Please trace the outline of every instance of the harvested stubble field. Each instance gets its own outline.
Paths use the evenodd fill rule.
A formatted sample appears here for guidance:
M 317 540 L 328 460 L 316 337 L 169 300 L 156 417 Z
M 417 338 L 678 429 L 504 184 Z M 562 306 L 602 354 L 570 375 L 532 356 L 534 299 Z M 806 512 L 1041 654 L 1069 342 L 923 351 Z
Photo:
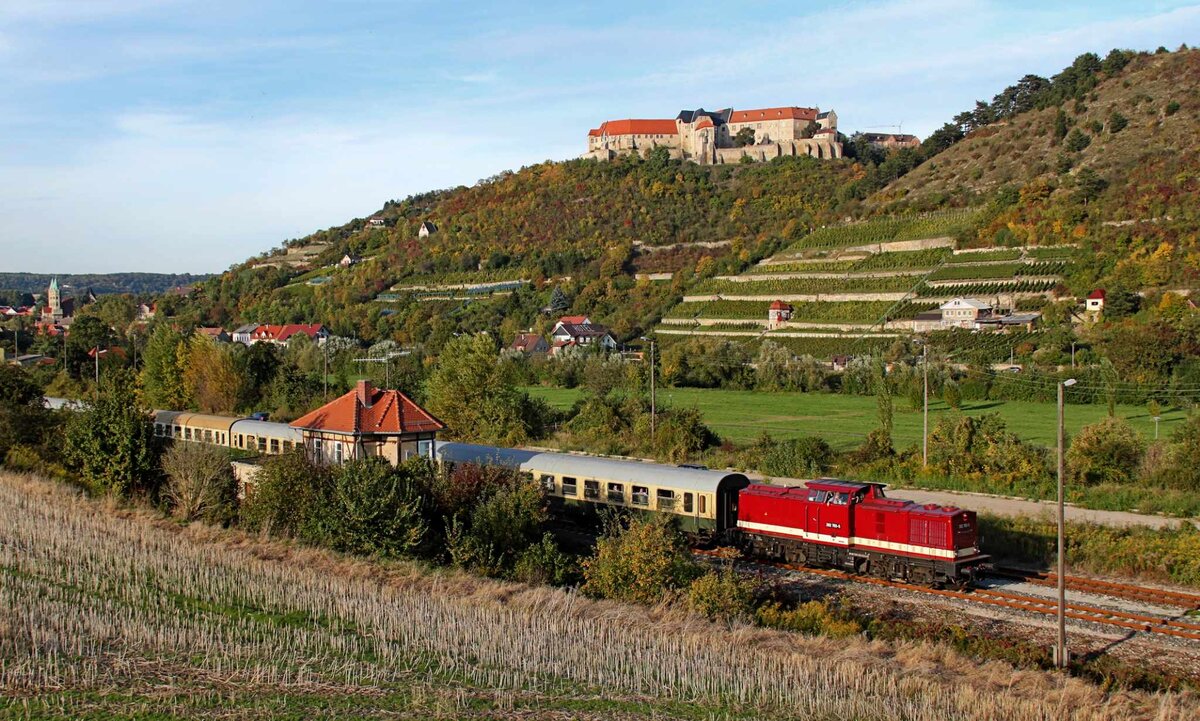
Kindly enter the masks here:
M 725 629 L 666 608 L 650 609 L 584 599 L 575 593 L 496 582 L 407 564 L 379 564 L 266 541 L 204 526 L 181 527 L 145 511 L 115 509 L 40 479 L 0 472 L 0 716 L 12 718 L 307 718 L 336 716 L 362 718 L 566 718 L 1039 719 L 1195 719 L 1200 703 L 1190 696 L 1105 693 L 1080 681 L 994 663 L 978 665 L 942 647 L 806 637 L 747 627 Z

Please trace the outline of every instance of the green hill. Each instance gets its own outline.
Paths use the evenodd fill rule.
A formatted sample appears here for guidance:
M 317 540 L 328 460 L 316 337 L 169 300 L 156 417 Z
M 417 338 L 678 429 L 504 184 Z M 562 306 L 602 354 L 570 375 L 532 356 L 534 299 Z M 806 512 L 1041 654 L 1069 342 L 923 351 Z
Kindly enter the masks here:
M 828 284 L 821 279 L 764 277 L 751 286 L 720 279 L 749 271 L 756 275 L 844 270 L 852 275 L 831 284 L 841 291 L 913 291 L 913 298 L 933 298 L 948 292 L 1022 292 L 1024 308 L 1100 286 L 1147 292 L 1195 285 L 1200 184 L 1200 51 L 1151 54 L 1115 51 L 1102 58 L 1088 53 L 1048 80 L 1031 75 L 957 117 L 915 149 L 884 154 L 858 138 L 846 139 L 847 159 L 782 158 L 770 163 L 709 167 L 671 161 L 662 152 L 608 163 L 585 160 L 542 163 L 459 187 L 388 202 L 378 213 L 286 243 L 206 283 L 182 313 L 204 323 L 319 321 L 368 341 L 389 338 L 435 351 L 455 333 L 498 329 L 506 339 L 522 327 L 546 328 L 550 316 L 540 313 L 557 287 L 571 309 L 608 324 L 625 340 L 638 337 L 665 316 L 690 319 L 693 313 L 673 307 L 691 293 L 815 291 Z M 876 316 L 880 300 L 860 312 L 811 305 L 813 318 L 862 321 Z M 985 258 L 950 252 L 998 246 L 1022 249 Z M 334 265 L 346 253 L 364 259 L 348 269 Z M 729 315 L 748 319 L 752 309 L 728 305 Z M 439 228 L 426 239 L 417 236 L 424 220 Z M 918 307 L 904 303 L 893 317 L 910 317 Z M 933 235 L 938 241 L 920 252 L 911 245 Z M 907 241 L 862 251 L 855 245 Z M 819 346 L 836 353 L 837 339 L 825 339 Z

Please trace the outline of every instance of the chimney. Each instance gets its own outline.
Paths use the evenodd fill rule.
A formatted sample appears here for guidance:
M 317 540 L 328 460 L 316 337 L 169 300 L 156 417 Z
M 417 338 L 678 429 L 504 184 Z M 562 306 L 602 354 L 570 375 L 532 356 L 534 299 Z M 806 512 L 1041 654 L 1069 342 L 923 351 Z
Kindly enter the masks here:
M 358 381 L 356 388 L 356 396 L 359 404 L 365 408 L 371 407 L 371 399 L 373 390 L 371 381 L 364 379 Z

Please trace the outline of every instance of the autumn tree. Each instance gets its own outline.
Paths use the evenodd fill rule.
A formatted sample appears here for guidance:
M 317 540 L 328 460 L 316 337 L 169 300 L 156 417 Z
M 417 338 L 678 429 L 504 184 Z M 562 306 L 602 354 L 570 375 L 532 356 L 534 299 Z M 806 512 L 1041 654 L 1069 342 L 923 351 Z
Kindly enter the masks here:
M 189 399 L 183 376 L 183 367 L 179 361 L 180 356 L 179 352 L 180 346 L 185 344 L 185 336 L 165 323 L 159 323 L 149 337 L 142 355 L 143 362 L 140 377 L 143 401 L 152 408 L 181 410 L 190 407 Z
M 183 379 L 187 393 L 200 411 L 207 413 L 230 413 L 235 410 L 242 393 L 243 377 L 229 350 L 206 337 L 195 333 L 186 343 L 186 362 L 184 366 Z

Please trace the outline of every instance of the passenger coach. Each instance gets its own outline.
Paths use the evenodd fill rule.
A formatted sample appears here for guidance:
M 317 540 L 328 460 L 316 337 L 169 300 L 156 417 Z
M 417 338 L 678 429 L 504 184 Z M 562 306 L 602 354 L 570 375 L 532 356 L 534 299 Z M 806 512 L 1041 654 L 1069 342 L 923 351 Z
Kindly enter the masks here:
M 502 466 L 519 470 L 524 475 L 539 482 L 551 499 L 570 505 L 621 507 L 670 514 L 678 518 L 684 531 L 707 535 L 720 533 L 737 526 L 738 492 L 750 484 L 743 474 L 563 453 L 533 451 L 440 441 L 434 450 L 438 461 L 445 466 L 461 463 Z

